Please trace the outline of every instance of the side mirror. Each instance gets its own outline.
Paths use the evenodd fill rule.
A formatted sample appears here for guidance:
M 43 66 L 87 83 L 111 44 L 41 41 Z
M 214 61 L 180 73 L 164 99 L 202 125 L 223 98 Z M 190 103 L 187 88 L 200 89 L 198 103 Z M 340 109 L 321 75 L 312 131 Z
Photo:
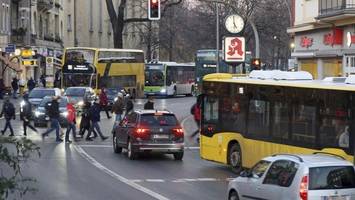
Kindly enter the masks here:
M 240 177 L 248 178 L 252 177 L 252 173 L 250 171 L 246 170 L 245 170 L 240 173 Z

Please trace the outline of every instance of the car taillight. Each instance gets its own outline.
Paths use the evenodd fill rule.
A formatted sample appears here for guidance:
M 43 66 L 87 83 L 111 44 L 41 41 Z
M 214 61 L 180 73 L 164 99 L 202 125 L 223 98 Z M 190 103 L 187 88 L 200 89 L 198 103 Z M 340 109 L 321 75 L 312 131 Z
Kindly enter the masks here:
M 182 138 L 184 137 L 184 132 L 182 128 L 180 127 L 176 128 L 175 128 L 172 130 L 175 136 L 175 137 Z
M 300 185 L 300 196 L 301 200 L 307 200 L 308 198 L 308 177 L 307 175 L 303 177 Z
M 138 138 L 143 139 L 149 139 L 150 134 L 150 130 L 146 128 L 136 128 L 134 132 L 134 137 L 138 139 Z

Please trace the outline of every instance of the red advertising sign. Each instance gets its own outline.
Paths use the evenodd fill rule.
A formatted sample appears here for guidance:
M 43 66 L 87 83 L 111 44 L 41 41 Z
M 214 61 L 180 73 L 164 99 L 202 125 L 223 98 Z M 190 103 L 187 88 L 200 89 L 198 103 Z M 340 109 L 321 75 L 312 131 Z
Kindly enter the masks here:
M 344 31 L 342 29 L 336 28 L 332 30 L 332 32 L 325 35 L 324 34 L 324 38 L 323 43 L 326 45 L 331 45 L 329 46 L 338 45 L 342 45 L 343 43 L 343 37 Z
M 243 37 L 226 37 L 224 40 L 224 60 L 227 62 L 244 62 L 245 60 L 245 38 Z
M 313 45 L 313 38 L 310 38 L 306 36 L 305 36 L 301 38 L 301 42 L 300 43 L 301 47 L 305 48 L 309 48 L 310 47 Z

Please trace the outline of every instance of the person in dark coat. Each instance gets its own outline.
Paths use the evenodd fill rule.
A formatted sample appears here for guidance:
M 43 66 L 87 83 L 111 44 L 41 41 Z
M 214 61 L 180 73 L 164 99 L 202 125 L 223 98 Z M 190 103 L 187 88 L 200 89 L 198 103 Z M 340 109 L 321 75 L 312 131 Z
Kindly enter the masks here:
M 41 83 L 44 88 L 46 88 L 46 79 L 44 75 L 42 74 L 40 78 Z
M 103 135 L 101 131 L 99 123 L 100 121 L 100 112 L 101 108 L 99 102 L 98 98 L 90 109 L 89 112 L 90 113 L 91 125 L 89 132 L 86 138 L 87 141 L 92 141 L 91 137 L 90 139 L 91 133 L 95 129 L 100 136 L 102 140 L 106 140 L 108 137 Z
M 33 78 L 31 77 L 29 81 L 28 79 L 27 86 L 29 91 L 32 91 L 36 86 L 36 84 Z
M 4 82 L 2 78 L 0 78 L 0 99 L 3 99 L 3 96 L 5 88 Z
M 5 97 L 5 101 L 3 105 L 2 110 L 0 114 L 0 119 L 3 115 L 4 116 L 6 121 L 5 125 L 4 130 L 0 130 L 3 136 L 7 129 L 8 128 L 9 128 L 11 133 L 10 136 L 14 136 L 14 132 L 12 127 L 11 122 L 12 119 L 15 120 L 15 109 L 14 105 L 10 102 L 10 98 L 11 97 L 7 96 Z
M 19 80 L 15 77 L 14 77 L 11 83 L 11 84 L 13 91 L 13 98 L 16 99 L 17 99 L 17 92 L 19 88 L 18 81 Z
M 56 142 L 63 142 L 59 135 L 60 129 L 59 116 L 60 118 L 59 103 L 59 97 L 55 96 L 54 96 L 52 100 L 50 105 L 46 106 L 46 112 L 47 112 L 49 117 L 51 120 L 51 127 L 45 132 L 42 135 L 43 138 L 49 134 L 51 132 L 55 130 L 56 132 Z
M 34 131 L 37 132 L 37 129 L 33 127 L 30 123 L 32 116 L 32 106 L 28 99 L 28 95 L 27 94 L 23 96 L 24 104 L 23 103 L 20 109 L 20 118 L 23 122 L 24 136 L 27 136 L 27 127 L 28 127 Z
M 81 116 L 82 116 L 80 124 L 80 129 L 79 134 L 82 138 L 83 137 L 86 131 L 90 131 L 91 124 L 90 113 L 91 104 L 88 100 L 87 102 L 86 100 L 85 105 L 83 109 L 83 112 Z M 94 138 L 98 137 L 97 136 L 97 134 L 95 130 L 93 130 Z
M 144 109 L 147 110 L 154 110 L 154 105 L 153 96 L 149 96 L 148 99 L 148 100 L 144 105 Z

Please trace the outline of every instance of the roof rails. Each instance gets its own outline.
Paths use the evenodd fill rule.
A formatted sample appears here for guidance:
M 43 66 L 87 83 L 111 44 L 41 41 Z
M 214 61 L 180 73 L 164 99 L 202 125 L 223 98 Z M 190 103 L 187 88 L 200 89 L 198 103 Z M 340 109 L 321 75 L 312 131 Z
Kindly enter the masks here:
M 347 160 L 345 158 L 339 155 L 331 153 L 325 152 L 314 152 L 313 155 L 321 154 L 328 155 L 340 158 L 343 160 Z
M 273 155 L 272 156 L 272 157 L 279 156 L 288 156 L 297 158 L 300 162 L 304 162 L 302 158 L 300 156 L 292 154 L 275 154 Z

